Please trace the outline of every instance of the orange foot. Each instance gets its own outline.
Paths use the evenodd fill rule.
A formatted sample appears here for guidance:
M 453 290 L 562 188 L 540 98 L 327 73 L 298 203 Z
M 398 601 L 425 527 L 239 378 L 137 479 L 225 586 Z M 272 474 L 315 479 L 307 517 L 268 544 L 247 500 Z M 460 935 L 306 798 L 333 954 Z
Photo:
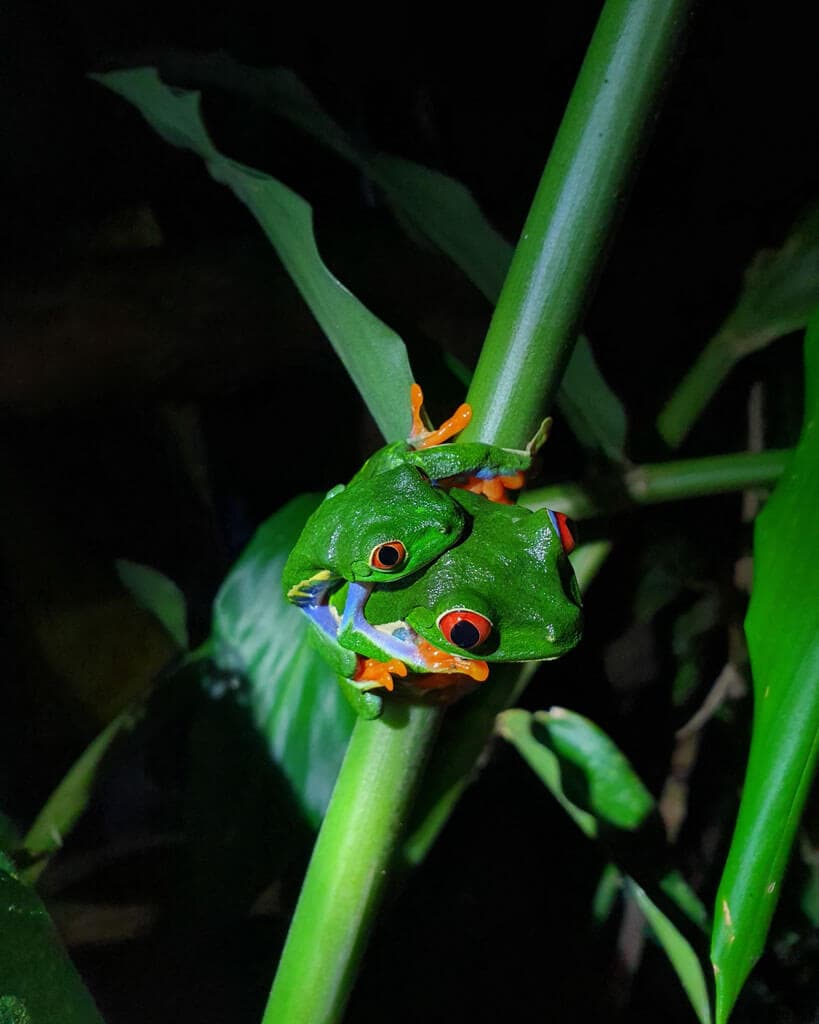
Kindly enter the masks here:
M 430 673 L 443 674 L 458 674 L 465 675 L 477 682 L 483 682 L 489 677 L 489 667 L 486 661 L 469 659 L 440 650 L 427 641 L 421 640 L 419 644 L 419 649 L 424 665 Z
M 506 491 L 517 490 L 523 487 L 525 483 L 525 474 L 518 470 L 515 474 L 484 479 L 474 476 L 470 477 L 462 487 L 474 493 L 482 494 L 491 501 L 508 505 L 513 504 Z
M 412 425 L 409 440 L 417 449 L 424 449 L 439 445 L 462 431 L 470 422 L 472 415 L 472 407 L 465 403 L 458 407 L 455 413 L 436 430 L 427 430 L 421 416 L 421 409 L 423 402 L 423 391 L 417 383 L 412 383 L 410 391 L 412 418 Z
M 359 657 L 356 670 L 353 676 L 353 682 L 368 684 L 358 687 L 363 691 L 382 687 L 391 693 L 394 688 L 393 676 L 406 677 L 407 673 L 406 665 L 398 659 L 392 659 L 385 663 L 375 659 Z

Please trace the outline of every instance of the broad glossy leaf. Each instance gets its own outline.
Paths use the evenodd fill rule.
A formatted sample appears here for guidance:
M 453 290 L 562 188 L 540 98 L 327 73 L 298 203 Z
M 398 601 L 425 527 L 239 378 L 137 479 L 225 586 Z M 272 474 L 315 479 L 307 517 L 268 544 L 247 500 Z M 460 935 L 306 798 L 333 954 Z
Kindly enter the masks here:
M 819 208 L 814 208 L 796 224 L 780 249 L 759 252 L 747 270 L 737 304 L 664 407 L 657 421 L 658 431 L 671 446 L 678 446 L 707 403 L 736 363 L 746 355 L 764 347 L 773 341 L 805 326 L 812 311 L 819 302 Z
M 385 437 L 390 441 L 407 437 L 410 428 L 408 404 L 396 400 L 396 395 L 408 395 L 412 377 L 405 346 L 399 337 L 356 299 L 327 268 L 318 253 L 313 228 L 311 207 L 298 195 L 271 176 L 228 158 L 218 151 L 209 136 L 201 114 L 199 93 L 169 88 L 161 82 L 155 68 L 141 68 L 91 76 L 135 105 L 153 128 L 170 144 L 198 153 L 214 179 L 228 186 L 255 216 L 345 366 Z M 304 393 L 305 407 L 309 406 L 309 392 Z
M 223 673 L 233 672 L 249 681 L 253 716 L 266 741 L 270 755 L 286 777 L 308 821 L 317 826 L 325 810 L 356 717 L 342 695 L 332 671 L 308 641 L 309 624 L 303 613 L 285 600 L 280 582 L 284 563 L 305 522 L 320 500 L 320 496 L 304 495 L 293 500 L 262 524 L 229 574 L 215 599 L 211 640 L 212 658 Z
M 681 928 L 689 928 L 687 918 L 701 925 L 705 914 L 697 897 L 677 872 L 663 871 L 663 853 L 655 854 L 656 862 L 653 866 L 643 853 L 645 827 L 656 810 L 654 800 L 619 749 L 593 722 L 565 709 L 556 708 L 548 712 L 529 713 L 515 708 L 498 716 L 498 732 L 512 742 L 562 806 L 589 838 L 603 839 L 618 867 L 625 868 L 648 922 L 675 969 L 701 1023 L 711 1021 L 706 980 L 700 957 Z M 633 850 L 623 839 L 633 832 Z M 631 881 L 642 862 L 638 885 Z M 676 922 L 668 915 L 673 909 Z M 611 843 L 613 829 L 617 842 Z M 643 890 L 653 892 L 650 899 Z
M 815 771 L 819 732 L 819 516 L 819 311 L 812 316 L 805 342 L 806 397 L 803 431 L 792 461 L 756 523 L 754 538 L 754 585 L 746 623 L 754 690 L 754 717 L 750 754 L 737 824 L 717 897 L 712 948 L 718 995 L 717 1017 L 724 1022 L 755 960 L 761 955 L 802 808 Z
M 120 559 L 115 562 L 118 575 L 123 584 L 130 592 L 140 606 L 151 612 L 164 627 L 175 642 L 183 650 L 187 650 L 189 643 L 187 627 L 187 614 L 185 598 L 179 587 L 169 578 L 154 568 L 124 559 Z
M 620 750 L 594 723 L 576 713 L 560 708 L 554 708 L 547 712 L 538 712 L 534 714 L 533 730 L 540 726 L 544 727 L 561 769 L 561 776 L 565 790 L 567 767 L 574 766 L 582 775 L 582 792 L 574 796 L 573 803 L 582 804 L 596 819 L 619 829 L 637 829 L 655 809 L 655 801 Z
M 315 837 L 299 807 L 292 787 L 270 756 L 268 737 L 257 727 L 251 684 L 234 673 L 217 675 L 205 668 L 204 690 L 187 733 L 187 751 L 183 808 L 186 836 L 185 867 L 181 890 L 183 912 L 195 919 L 206 919 L 211 926 L 245 918 L 258 896 L 275 880 L 281 879 L 287 865 L 307 853 Z
M 197 54 L 173 51 L 163 63 L 172 75 L 221 88 L 260 102 L 362 170 L 380 186 L 400 225 L 416 240 L 429 242 L 446 255 L 493 305 L 497 301 L 515 248 L 490 224 L 471 192 L 459 181 L 413 161 L 382 153 L 373 155 L 358 147 L 348 133 L 324 110 L 306 86 L 287 68 L 259 69 L 241 65 L 224 54 Z M 587 345 L 570 363 L 557 401 L 581 443 L 617 459 L 621 458 L 626 426 L 625 411 L 603 378 Z
M 62 947 L 55 929 L 42 903 L 33 888 L 19 879 L 10 861 L 0 852 L 0 1024 L 103 1024 L 101 1016 Z

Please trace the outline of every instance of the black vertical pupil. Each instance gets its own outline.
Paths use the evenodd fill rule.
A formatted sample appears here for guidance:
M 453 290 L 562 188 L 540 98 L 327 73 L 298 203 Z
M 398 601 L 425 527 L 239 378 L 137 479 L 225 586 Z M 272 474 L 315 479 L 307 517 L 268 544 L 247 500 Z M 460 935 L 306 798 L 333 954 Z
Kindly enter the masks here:
M 384 566 L 392 567 L 399 563 L 400 558 L 400 554 L 397 548 L 391 545 L 383 545 L 379 551 L 379 559 Z
M 466 620 L 461 620 L 452 628 L 450 636 L 450 641 L 455 645 L 465 649 L 469 649 L 475 646 L 478 642 L 480 638 L 480 633 L 475 625 Z

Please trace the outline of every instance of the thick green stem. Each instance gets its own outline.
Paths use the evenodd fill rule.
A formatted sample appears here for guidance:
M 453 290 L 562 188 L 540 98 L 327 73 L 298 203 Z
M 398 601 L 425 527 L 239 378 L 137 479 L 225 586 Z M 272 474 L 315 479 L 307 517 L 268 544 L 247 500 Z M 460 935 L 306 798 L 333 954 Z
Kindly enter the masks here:
M 311 860 L 262 1024 L 317 1024 L 340 1019 L 387 879 L 395 848 L 402 832 L 416 781 L 422 771 L 443 713 L 438 707 L 386 700 L 382 718 L 357 721 Z
M 599 270 L 638 155 L 655 116 L 663 84 L 672 69 L 692 0 L 608 0 L 604 7 L 514 255 L 469 392 L 475 415 L 464 437 L 520 448 L 531 438 L 557 391 L 591 286 Z
M 562 512 L 576 519 L 590 518 L 615 512 L 632 504 L 644 505 L 738 491 L 758 487 L 771 487 L 777 482 L 792 454 L 789 449 L 751 453 L 747 452 L 637 466 L 611 481 L 609 486 L 587 486 L 579 482 L 560 483 L 526 492 L 524 502 L 529 509 L 550 508 Z

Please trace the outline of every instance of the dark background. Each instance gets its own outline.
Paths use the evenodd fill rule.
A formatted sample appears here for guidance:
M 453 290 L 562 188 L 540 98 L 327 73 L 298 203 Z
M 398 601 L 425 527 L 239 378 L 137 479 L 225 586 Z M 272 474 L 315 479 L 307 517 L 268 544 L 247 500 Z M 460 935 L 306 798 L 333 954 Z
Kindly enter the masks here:
M 378 439 L 350 383 L 249 215 L 191 156 L 166 147 L 125 103 L 83 77 L 90 70 L 149 60 L 162 49 L 225 50 L 247 64 L 291 67 L 361 143 L 426 163 L 467 183 L 494 224 L 512 241 L 518 234 L 599 10 L 597 2 L 546 6 L 536 23 L 501 9 L 485 22 L 394 9 L 333 25 L 319 12 L 298 28 L 242 1 L 206 14 L 178 4 L 52 6 L 15 0 L 3 6 L 3 120 L 0 354 L 4 705 L 0 726 L 0 806 L 24 825 L 86 740 L 158 670 L 169 652 L 121 593 L 111 566 L 120 555 L 161 568 L 185 589 L 196 641 L 206 636 L 212 593 L 255 525 L 290 497 L 347 479 Z M 758 249 L 780 244 L 794 220 L 817 197 L 816 66 L 804 4 L 702 4 L 584 324 L 605 376 L 630 412 L 629 456 L 639 462 L 667 456 L 652 424 L 664 399 L 733 304 L 744 270 Z M 349 1014 L 352 1021 L 597 1019 L 693 1019 L 666 960 L 650 943 L 633 981 L 617 961 L 618 914 L 594 930 L 588 910 L 605 858 L 583 840 L 510 751 L 502 749 L 466 797 L 428 862 L 397 896 L 377 931 Z M 96 917 L 71 950 L 110 1022 L 257 1020 L 310 840 L 298 835 L 262 911 L 251 918 L 209 920 L 202 892 L 179 899 L 190 838 L 179 819 L 191 726 L 183 721 L 153 737 L 114 772 L 64 856 L 82 878 L 55 869 L 49 888 L 56 906 L 74 900 L 153 907 L 150 923 L 111 931 Z M 227 153 L 276 174 L 313 204 L 321 253 L 340 280 L 403 336 L 438 420 L 461 396 L 439 360 L 442 346 L 471 364 L 488 323 L 489 307 L 455 269 L 402 234 L 376 190 L 357 171 L 259 109 L 214 92 L 204 102 L 213 132 Z M 691 712 L 670 700 L 672 614 L 636 627 L 630 610 L 639 577 L 658 551 L 723 596 L 751 537 L 732 496 L 635 514 L 586 529 L 615 535 L 616 551 L 588 600 L 584 647 L 536 679 L 525 699 L 530 708 L 562 703 L 592 716 L 616 738 L 656 794 L 666 777 L 673 732 Z M 748 701 L 709 733 L 693 778 L 691 809 L 679 843 L 681 861 L 707 903 L 712 900 L 741 778 Z M 768 379 L 768 445 L 792 444 L 799 425 L 800 349 L 791 338 L 745 361 L 704 415 L 683 450 L 689 455 L 738 450 L 746 446 L 748 387 Z M 765 959 L 736 1019 L 808 1021 L 817 1006 L 808 939 Z M 578 477 L 585 458 L 560 423 L 548 445 L 543 481 Z M 703 695 L 726 659 L 725 628 L 710 634 L 697 663 Z M 98 870 L 92 851 L 138 837 Z M 773 937 L 794 931 L 787 895 Z M 735 596 L 722 621 L 741 621 L 741 597 Z M 152 846 L 150 838 L 169 833 L 182 840 Z

